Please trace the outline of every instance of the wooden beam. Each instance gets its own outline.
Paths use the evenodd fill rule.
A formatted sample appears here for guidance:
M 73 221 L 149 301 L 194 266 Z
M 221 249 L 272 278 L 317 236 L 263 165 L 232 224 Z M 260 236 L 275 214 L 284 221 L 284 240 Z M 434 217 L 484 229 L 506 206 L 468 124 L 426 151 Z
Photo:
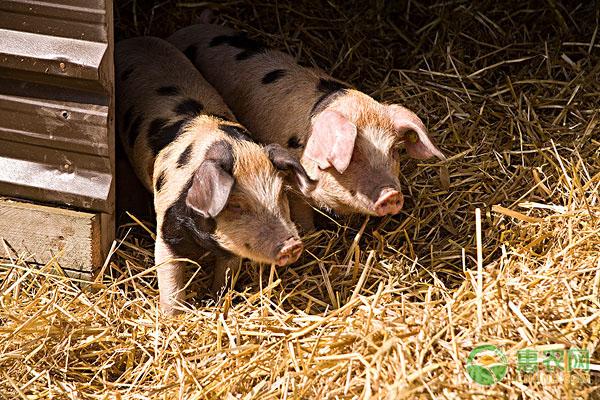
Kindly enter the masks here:
M 61 255 L 57 260 L 63 270 L 70 276 L 75 278 L 89 280 L 97 269 L 103 264 L 106 253 L 114 236 L 114 219 L 112 215 L 106 214 L 84 212 L 23 202 L 4 198 L 0 198 L 0 239 L 6 243 L 11 257 L 28 257 L 29 261 L 44 265 L 63 250 Z M 0 258 L 9 259 L 9 254 L 0 246 Z

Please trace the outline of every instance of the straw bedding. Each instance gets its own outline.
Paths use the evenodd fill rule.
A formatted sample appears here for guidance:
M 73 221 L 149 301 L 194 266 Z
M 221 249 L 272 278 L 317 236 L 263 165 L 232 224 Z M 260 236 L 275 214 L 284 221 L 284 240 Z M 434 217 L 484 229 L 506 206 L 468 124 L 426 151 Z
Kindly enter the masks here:
M 43 267 L 29 265 L 26 254 L 0 266 L 0 399 L 170 399 L 447 398 L 576 399 L 599 398 L 598 351 L 600 324 L 600 141 L 598 7 L 594 2 L 529 1 L 518 4 L 508 1 L 458 1 L 437 2 L 235 1 L 219 3 L 119 2 L 115 9 L 117 39 L 147 34 L 163 37 L 195 21 L 205 6 L 215 9 L 217 22 L 233 26 L 357 86 L 381 101 L 403 103 L 421 116 L 449 161 L 403 159 L 401 179 L 407 200 L 402 214 L 385 218 L 319 216 L 319 231 L 306 237 L 306 251 L 299 262 L 286 269 L 245 262 L 233 291 L 217 301 L 200 296 L 210 277 L 210 268 L 189 267 L 190 311 L 166 320 L 157 310 L 157 285 L 153 267 L 153 219 L 124 216 L 118 233 L 120 241 L 102 276 L 89 285 L 64 278 L 56 262 Z M 591 356 L 591 384 L 525 383 L 516 368 L 517 350 L 526 349 L 589 349 Z M 471 382 L 464 366 L 468 353 L 481 342 L 499 346 L 509 358 L 509 374 L 499 383 L 489 388 Z

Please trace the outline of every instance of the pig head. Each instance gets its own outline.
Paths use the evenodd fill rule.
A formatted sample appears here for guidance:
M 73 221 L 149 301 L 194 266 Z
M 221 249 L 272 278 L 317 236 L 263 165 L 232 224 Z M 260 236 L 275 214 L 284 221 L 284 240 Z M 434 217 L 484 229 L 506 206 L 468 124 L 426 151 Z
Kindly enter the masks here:
M 243 129 L 239 125 L 210 118 L 199 117 L 186 125 L 184 134 L 157 157 L 154 174 L 155 200 L 158 221 L 157 226 L 156 263 L 167 262 L 159 271 L 159 285 L 164 282 L 161 288 L 161 303 L 166 310 L 174 310 L 174 301 L 171 296 L 182 289 L 182 266 L 166 261 L 172 258 L 198 259 L 203 252 L 210 250 L 218 257 L 212 291 L 221 290 L 227 274 L 236 269 L 241 257 L 282 266 L 296 261 L 303 249 L 297 230 L 290 218 L 286 178 L 296 183 L 298 190 L 308 194 L 315 185 L 297 159 L 286 150 L 277 145 L 262 147 L 236 133 L 236 138 L 227 133 Z
M 311 134 L 308 138 L 302 158 L 302 162 L 310 175 L 319 179 L 319 186 L 311 195 L 315 202 L 322 207 L 330 207 L 338 213 L 357 212 L 379 216 L 398 213 L 402 209 L 403 203 L 399 179 L 399 155 L 403 147 L 411 157 L 422 159 L 434 156 L 444 159 L 443 154 L 433 145 L 421 120 L 412 111 L 397 105 L 384 105 L 358 91 L 345 89 L 345 93 L 334 100 L 312 118 Z

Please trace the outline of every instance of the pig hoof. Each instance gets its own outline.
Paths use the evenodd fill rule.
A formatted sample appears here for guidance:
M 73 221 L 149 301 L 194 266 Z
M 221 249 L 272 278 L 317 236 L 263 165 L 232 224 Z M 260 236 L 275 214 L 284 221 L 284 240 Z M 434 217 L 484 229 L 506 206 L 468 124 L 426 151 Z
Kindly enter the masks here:
M 275 259 L 275 263 L 279 266 L 283 266 L 296 261 L 299 257 L 302 252 L 303 248 L 302 242 L 297 239 L 292 238 L 285 241 L 281 249 Z
M 386 191 L 381 194 L 375 205 L 375 210 L 378 216 L 382 216 L 390 214 L 392 215 L 396 214 L 401 211 L 403 204 L 403 198 L 402 194 L 395 190 L 389 190 L 391 191 Z

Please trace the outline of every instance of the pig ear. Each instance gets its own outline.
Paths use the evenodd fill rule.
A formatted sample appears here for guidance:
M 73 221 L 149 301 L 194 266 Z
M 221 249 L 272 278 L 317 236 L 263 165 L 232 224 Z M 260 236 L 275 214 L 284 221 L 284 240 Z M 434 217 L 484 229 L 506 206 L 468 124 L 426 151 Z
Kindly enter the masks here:
M 209 9 L 207 8 L 203 10 L 199 17 L 199 22 L 202 24 L 210 24 L 213 20 L 213 16 L 214 18 L 212 11 Z
M 193 178 L 193 182 L 186 196 L 186 205 L 200 214 L 205 218 L 214 218 L 219 215 L 225 206 L 229 198 L 235 179 L 218 164 L 212 160 L 207 160 L 202 163 L 196 172 Z
M 313 122 L 312 133 L 305 148 L 304 155 L 311 160 L 316 162 L 321 169 L 325 169 L 332 166 L 341 174 L 346 170 L 351 160 L 357 133 L 357 129 L 355 125 L 343 117 L 340 113 L 333 111 L 323 111 L 315 117 Z
M 308 195 L 315 187 L 317 182 L 308 176 L 304 168 L 296 157 L 293 156 L 288 150 L 277 144 L 272 144 L 265 147 L 265 150 L 268 152 L 269 158 L 273 165 L 279 170 L 290 170 L 293 174 L 297 186 L 304 195 Z
M 423 123 L 412 111 L 398 105 L 389 105 L 388 108 L 390 112 L 393 125 L 397 132 L 401 135 L 408 154 L 413 158 L 424 159 L 435 156 L 444 161 L 446 158 L 437 147 L 433 144 Z M 411 130 L 414 134 L 410 134 Z

